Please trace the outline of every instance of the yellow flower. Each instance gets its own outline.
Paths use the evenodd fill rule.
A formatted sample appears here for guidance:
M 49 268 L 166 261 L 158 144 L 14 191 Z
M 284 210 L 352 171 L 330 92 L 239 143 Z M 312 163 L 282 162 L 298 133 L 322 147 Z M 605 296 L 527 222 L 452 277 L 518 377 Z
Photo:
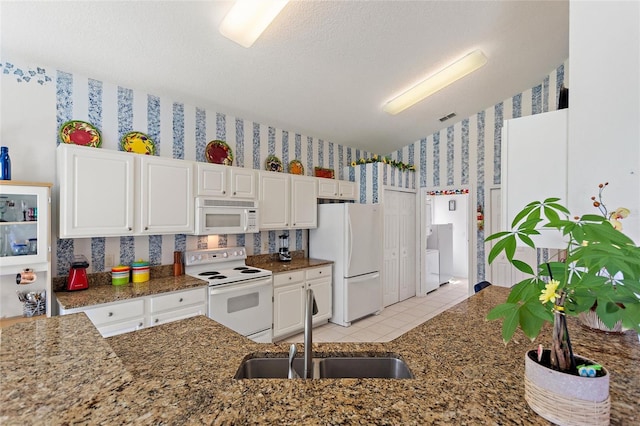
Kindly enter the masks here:
M 622 207 L 620 207 L 613 212 L 612 217 L 612 218 L 617 219 L 623 219 L 629 216 L 630 212 L 630 210 L 626 208 Z
M 355 167 L 357 165 L 356 162 L 357 161 L 352 161 L 351 163 L 351 167 Z
M 622 229 L 622 223 L 618 220 L 616 218 L 613 218 L 609 219 L 609 221 L 614 228 L 615 229 L 621 231 Z
M 556 291 L 560 283 L 560 282 L 556 280 L 552 280 L 545 285 L 545 289 L 541 291 L 541 296 L 540 294 L 539 299 L 543 304 L 549 302 L 554 302 L 557 296 Z

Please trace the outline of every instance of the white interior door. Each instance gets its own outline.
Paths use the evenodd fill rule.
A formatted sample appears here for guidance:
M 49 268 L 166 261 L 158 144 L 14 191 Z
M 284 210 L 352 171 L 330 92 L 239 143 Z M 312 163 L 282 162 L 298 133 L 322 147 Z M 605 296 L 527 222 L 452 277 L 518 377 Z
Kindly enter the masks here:
M 415 194 L 409 193 L 397 192 L 399 208 L 399 239 L 398 243 L 399 249 L 399 301 L 415 296 L 416 292 L 416 228 L 416 205 Z
M 388 306 L 399 301 L 399 233 L 400 213 L 399 202 L 397 192 L 386 190 L 384 196 L 384 254 L 383 299 L 383 305 Z

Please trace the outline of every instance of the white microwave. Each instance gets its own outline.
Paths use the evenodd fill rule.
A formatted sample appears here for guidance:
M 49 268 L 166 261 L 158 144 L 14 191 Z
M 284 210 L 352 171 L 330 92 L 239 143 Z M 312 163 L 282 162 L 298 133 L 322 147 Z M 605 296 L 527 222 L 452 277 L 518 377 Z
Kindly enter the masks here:
M 258 209 L 255 201 L 242 201 L 219 199 L 215 199 L 204 197 L 196 197 L 195 235 L 233 234 L 258 233 Z

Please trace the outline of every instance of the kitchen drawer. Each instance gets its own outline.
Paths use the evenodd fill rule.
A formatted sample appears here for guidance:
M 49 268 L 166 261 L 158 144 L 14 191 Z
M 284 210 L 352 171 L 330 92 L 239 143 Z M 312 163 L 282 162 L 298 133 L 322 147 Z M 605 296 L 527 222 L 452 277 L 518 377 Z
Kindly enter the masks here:
M 174 292 L 158 296 L 151 297 L 150 302 L 150 312 L 153 313 L 159 312 L 171 309 L 179 309 L 190 305 L 206 303 L 206 288 L 200 288 L 184 291 Z
M 305 270 L 306 276 L 306 280 L 310 280 L 327 277 L 331 277 L 332 269 L 331 271 L 331 266 L 327 266 L 325 267 L 309 269 Z
M 94 308 L 86 309 L 85 313 L 93 323 L 97 327 L 105 324 L 124 320 L 144 316 L 144 299 L 137 299 L 125 302 L 120 302 Z
M 285 285 L 297 282 L 303 282 L 305 278 L 305 274 L 303 270 L 294 272 L 278 274 L 273 275 L 274 285 L 275 286 Z
M 207 315 L 205 304 L 201 303 L 197 305 L 188 306 L 182 309 L 178 309 L 157 314 L 151 314 L 151 321 L 150 325 L 155 326 L 196 316 L 199 315 Z
M 145 320 L 143 316 L 138 318 L 135 318 L 98 327 L 96 327 L 102 336 L 103 337 L 109 337 L 125 333 L 139 330 L 144 328 L 144 324 Z

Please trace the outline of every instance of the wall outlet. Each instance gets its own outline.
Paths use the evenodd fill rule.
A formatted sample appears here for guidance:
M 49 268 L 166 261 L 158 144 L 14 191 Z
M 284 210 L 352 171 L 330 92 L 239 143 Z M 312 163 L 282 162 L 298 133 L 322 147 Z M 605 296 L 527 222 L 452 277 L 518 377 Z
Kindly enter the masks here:
M 106 254 L 105 257 L 105 268 L 112 268 L 114 265 L 114 255 L 112 254 Z

